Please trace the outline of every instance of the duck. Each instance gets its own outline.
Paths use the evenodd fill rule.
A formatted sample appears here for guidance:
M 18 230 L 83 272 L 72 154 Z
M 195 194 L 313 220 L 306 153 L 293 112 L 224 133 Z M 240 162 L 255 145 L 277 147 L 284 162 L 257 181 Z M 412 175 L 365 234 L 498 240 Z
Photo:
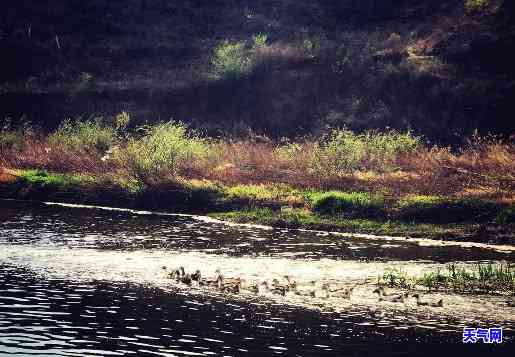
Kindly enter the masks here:
M 223 281 L 223 277 L 221 275 L 220 270 L 216 269 L 214 278 L 210 279 L 205 279 L 204 282 L 205 285 L 216 287 L 218 286 L 218 282 L 221 277 Z
M 270 287 L 267 281 L 262 281 L 258 286 L 258 293 L 263 294 L 269 294 L 280 295 L 284 296 L 285 294 L 285 290 L 274 286 Z
M 344 287 L 333 289 L 329 289 L 328 291 L 329 293 L 334 295 L 338 297 L 345 298 L 350 298 L 351 295 L 355 287 L 355 284 L 354 286 L 348 287 Z M 334 293 L 336 293 L 336 294 L 332 294 Z
M 378 295 L 378 301 L 385 301 L 397 303 L 404 303 L 406 299 L 409 295 L 409 293 L 403 293 L 399 295 L 395 295 L 389 294 L 390 295 L 385 295 L 386 293 L 383 287 L 378 287 L 372 292 Z
M 186 274 L 183 266 L 180 266 L 178 270 L 179 271 L 178 280 L 180 282 L 187 285 L 191 285 L 192 281 L 190 274 Z M 176 279 L 177 281 L 177 278 Z
M 296 281 L 289 279 L 291 278 L 287 275 L 284 275 L 283 278 L 286 284 L 287 289 L 295 291 L 297 289 L 297 285 Z
M 249 284 L 247 280 L 245 279 L 240 279 L 240 283 L 239 284 L 240 290 L 245 290 L 251 292 L 255 294 L 259 293 L 258 285 L 256 284 Z
M 171 279 L 177 280 L 175 281 L 178 282 L 180 281 L 181 274 L 179 269 L 175 269 L 169 273 L 168 276 Z
M 421 299 L 419 293 L 411 295 L 415 298 L 416 298 L 416 302 L 418 306 L 424 306 L 439 307 L 443 307 L 443 299 L 438 300 L 435 304 L 433 301 L 433 303 L 421 301 Z
M 222 275 L 218 275 L 217 281 L 217 285 L 218 289 L 224 293 L 229 293 L 236 294 L 240 292 L 240 290 L 241 280 L 238 278 L 232 279 L 229 282 L 225 281 Z
M 204 285 L 204 281 L 203 281 L 201 276 L 201 272 L 198 268 L 195 272 L 196 273 L 191 274 L 191 278 L 192 282 L 195 282 L 196 284 L 201 286 Z
M 312 288 L 311 294 L 310 292 L 311 297 L 318 298 L 328 298 L 329 296 L 329 291 L 328 284 L 322 284 L 318 289 L 316 286 L 316 281 L 313 281 L 311 282 Z

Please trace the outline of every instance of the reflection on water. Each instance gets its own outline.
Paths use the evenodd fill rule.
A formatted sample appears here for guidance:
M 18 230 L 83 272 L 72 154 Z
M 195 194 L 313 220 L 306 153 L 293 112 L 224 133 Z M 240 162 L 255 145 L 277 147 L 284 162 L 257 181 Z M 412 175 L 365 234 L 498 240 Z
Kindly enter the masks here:
M 256 228 L 234 227 L 221 224 L 210 224 L 182 216 L 136 215 L 124 212 L 55 207 L 50 206 L 36 209 L 3 208 L 0 214 L 0 226 L 4 234 L 0 241 L 12 244 L 44 244 L 63 245 L 71 247 L 137 250 L 151 248 L 163 248 L 175 251 L 180 250 L 192 250 L 237 256 L 246 255 L 282 255 L 291 258 L 323 258 L 343 260 L 420 260 L 444 262 L 469 260 L 472 255 L 475 260 L 504 260 L 515 261 L 515 251 L 503 252 L 472 247 L 448 246 L 427 246 L 407 240 L 387 242 L 383 239 L 357 238 L 340 237 L 321 233 L 303 232 L 294 232 L 284 229 L 264 230 Z
M 348 238 L 313 233 L 234 227 L 203 222 L 186 217 L 171 217 L 55 207 L 35 208 L 9 206 L 0 209 L 0 355 L 76 356 L 111 355 L 187 356 L 294 355 L 302 356 L 345 355 L 413 355 L 456 352 L 482 355 L 486 352 L 507 353 L 513 342 L 515 311 L 513 297 L 446 295 L 444 308 L 417 307 L 413 299 L 404 304 L 378 302 L 373 293 L 373 281 L 386 267 L 396 265 L 415 275 L 457 259 L 463 264 L 473 264 L 472 259 L 513 261 L 513 253 L 478 248 L 418 246 L 415 242 Z M 302 286 L 313 280 L 320 282 L 335 282 L 349 286 L 359 283 L 350 298 L 321 298 L 301 296 L 273 296 L 248 293 L 225 295 L 213 288 L 189 287 L 166 278 L 167 270 L 180 265 L 191 271 L 200 268 L 205 276 L 212 276 L 218 267 L 229 277 L 240 276 L 254 283 L 289 275 Z M 467 326 L 503 326 L 507 340 L 504 346 L 461 346 L 462 327 Z M 422 350 L 411 342 L 425 342 L 427 347 Z M 425 299 L 438 299 L 440 294 L 426 294 Z M 397 342 L 395 349 L 384 345 Z M 450 349 L 445 343 L 455 343 Z
M 385 322 L 382 317 L 364 316 L 363 312 L 350 309 L 344 314 L 332 313 L 318 313 L 285 305 L 228 301 L 221 297 L 190 296 L 179 292 L 163 292 L 157 289 L 122 283 L 104 282 L 76 283 L 58 280 L 41 280 L 33 277 L 32 272 L 5 265 L 0 267 L 0 351 L 10 355 L 93 356 L 125 355 L 148 356 L 270 355 L 274 354 L 308 356 L 381 354 L 379 355 L 396 355 L 400 352 L 421 354 L 410 343 L 429 343 L 424 352 L 448 351 L 447 343 L 455 343 L 451 350 L 466 349 L 459 345 L 461 334 L 452 321 L 448 321 L 448 330 L 419 326 L 416 320 L 396 315 L 397 323 Z M 474 356 L 485 352 L 485 346 L 475 346 L 468 349 Z M 503 349 L 496 346 L 496 352 L 508 353 L 506 344 Z M 397 343 L 394 349 L 383 345 Z M 437 321 L 442 326 L 446 321 Z

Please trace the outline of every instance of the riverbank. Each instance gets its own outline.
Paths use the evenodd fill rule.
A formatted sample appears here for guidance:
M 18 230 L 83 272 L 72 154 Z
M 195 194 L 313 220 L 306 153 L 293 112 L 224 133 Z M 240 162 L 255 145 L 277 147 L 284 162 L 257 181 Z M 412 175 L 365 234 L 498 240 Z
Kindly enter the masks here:
M 507 204 L 490 200 L 472 199 L 450 199 L 434 196 L 406 196 L 396 199 L 386 198 L 377 193 L 305 190 L 292 188 L 286 185 L 238 185 L 230 186 L 205 180 L 180 180 L 165 186 L 133 189 L 111 176 L 95 176 L 51 173 L 40 170 L 3 170 L 0 179 L 0 197 L 4 198 L 101 205 L 140 209 L 149 209 L 174 212 L 201 214 L 226 221 L 267 225 L 280 228 L 297 228 L 339 232 L 382 235 L 495 244 L 515 245 L 514 210 Z

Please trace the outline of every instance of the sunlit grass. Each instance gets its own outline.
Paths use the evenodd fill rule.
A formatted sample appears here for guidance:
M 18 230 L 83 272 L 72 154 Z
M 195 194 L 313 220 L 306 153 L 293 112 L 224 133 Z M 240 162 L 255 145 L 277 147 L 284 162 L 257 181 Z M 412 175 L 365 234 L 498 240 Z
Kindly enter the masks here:
M 94 178 L 90 176 L 86 175 L 68 174 L 64 174 L 50 173 L 45 170 L 21 170 L 18 176 L 18 180 L 31 184 L 42 186 L 64 187 L 71 186 L 76 186 L 94 182 Z

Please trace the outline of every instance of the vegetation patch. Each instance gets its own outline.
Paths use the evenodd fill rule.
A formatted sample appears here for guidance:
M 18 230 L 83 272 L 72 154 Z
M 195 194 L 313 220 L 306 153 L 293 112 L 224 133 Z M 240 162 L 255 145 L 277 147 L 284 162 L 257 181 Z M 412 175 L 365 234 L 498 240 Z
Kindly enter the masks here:
M 383 209 L 384 199 L 379 195 L 362 192 L 348 192 L 331 191 L 329 192 L 311 194 L 312 204 L 313 210 L 319 214 L 323 214 L 341 216 L 356 216 L 367 217 L 380 215 Z
M 378 284 L 387 286 L 414 289 L 418 287 L 424 287 L 429 290 L 444 291 L 449 291 L 461 293 L 510 293 L 515 295 L 515 270 L 510 264 L 478 264 L 472 268 L 461 267 L 453 263 L 446 266 L 446 268 L 424 273 L 422 277 L 411 276 L 401 269 L 395 268 L 387 269 L 382 276 L 378 277 Z
M 80 176 L 76 175 L 62 174 L 50 173 L 45 170 L 23 170 L 18 177 L 18 181 L 19 180 L 25 183 L 31 184 L 43 187 L 58 187 L 75 186 L 83 184 L 89 182 L 93 182 L 94 178 L 83 175 Z
M 60 147 L 66 150 L 71 150 L 77 152 L 93 152 L 103 154 L 113 146 L 116 140 L 116 134 L 114 129 L 110 126 L 104 124 L 101 119 L 83 121 L 79 120 L 68 120 L 64 121 L 59 128 L 48 137 L 48 141 L 50 145 Z

